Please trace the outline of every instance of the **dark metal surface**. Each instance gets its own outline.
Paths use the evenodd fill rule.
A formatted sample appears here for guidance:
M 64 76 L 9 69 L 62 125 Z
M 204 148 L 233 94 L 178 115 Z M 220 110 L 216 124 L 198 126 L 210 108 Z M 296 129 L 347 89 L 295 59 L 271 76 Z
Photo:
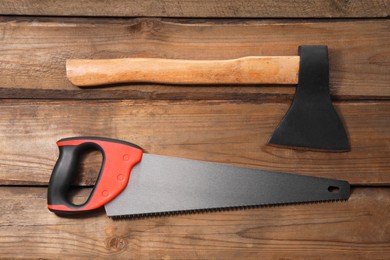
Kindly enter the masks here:
M 269 145 L 288 147 L 295 149 L 314 150 L 333 152 L 342 152 L 349 151 L 350 147 L 347 134 L 340 118 L 333 106 L 329 91 L 329 72 L 328 51 L 327 46 L 300 46 L 299 50 L 300 54 L 300 65 L 298 83 L 292 104 L 288 111 L 279 124 L 269 141 Z
M 171 212 L 247 206 L 284 204 L 322 201 L 345 200 L 349 197 L 350 187 L 348 182 L 336 180 L 282 173 L 233 166 L 172 157 L 144 154 L 142 160 L 132 171 L 129 182 L 125 190 L 116 198 L 105 206 L 106 211 L 109 216 L 151 214 L 165 212 Z

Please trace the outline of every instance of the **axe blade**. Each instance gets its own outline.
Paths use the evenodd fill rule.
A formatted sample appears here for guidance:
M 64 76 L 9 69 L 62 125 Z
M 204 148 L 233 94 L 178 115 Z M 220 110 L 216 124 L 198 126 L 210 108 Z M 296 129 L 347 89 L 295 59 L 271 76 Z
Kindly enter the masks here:
M 289 109 L 277 127 L 268 143 L 269 145 L 276 146 L 289 147 L 295 149 L 336 152 L 342 152 L 349 151 L 350 147 L 347 135 L 343 124 L 333 106 L 329 91 L 329 74 L 328 51 L 327 46 L 299 46 L 300 66 L 298 78 L 298 84 L 293 101 Z

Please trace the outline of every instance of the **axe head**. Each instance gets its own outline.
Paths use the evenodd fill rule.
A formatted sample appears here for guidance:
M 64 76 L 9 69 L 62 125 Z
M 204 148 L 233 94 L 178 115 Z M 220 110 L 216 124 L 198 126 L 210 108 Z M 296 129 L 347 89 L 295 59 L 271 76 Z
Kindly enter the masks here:
M 328 51 L 327 46 L 299 46 L 300 66 L 298 78 L 298 84 L 294 98 L 290 108 L 277 127 L 268 143 L 270 145 L 287 147 L 295 149 L 311 150 L 335 152 L 342 152 L 349 151 L 350 147 L 347 134 L 341 120 L 340 119 L 332 104 L 329 91 L 329 74 Z

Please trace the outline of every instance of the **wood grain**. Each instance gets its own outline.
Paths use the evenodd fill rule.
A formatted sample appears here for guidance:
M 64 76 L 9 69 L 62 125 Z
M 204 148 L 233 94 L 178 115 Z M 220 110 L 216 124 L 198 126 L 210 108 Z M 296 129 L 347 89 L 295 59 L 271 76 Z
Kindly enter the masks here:
M 347 180 L 354 184 L 378 184 L 382 185 L 390 183 L 390 137 L 389 126 L 390 102 L 347 102 L 335 105 L 345 124 L 351 145 L 351 152 L 343 153 L 331 153 L 300 151 L 271 147 L 266 144 L 278 123 L 289 107 L 289 103 L 273 103 L 206 101 L 38 101 L 31 100 L 20 101 L 3 101 L 0 105 L 0 146 L 3 150 L 0 154 L 0 184 L 15 185 L 46 185 L 59 152 L 54 142 L 62 138 L 76 136 L 97 136 L 115 138 L 135 143 L 150 153 L 173 156 L 288 172 Z M 89 171 L 87 166 L 86 173 L 79 181 L 83 186 L 95 183 L 97 172 Z
M 66 61 L 66 71 L 67 77 L 75 86 L 91 86 L 124 83 L 147 83 L 170 84 L 206 84 L 211 85 L 244 84 L 298 84 L 298 77 L 300 58 L 299 56 L 253 56 L 227 60 L 190 60 L 174 59 L 140 58 L 104 59 L 70 59 Z
M 85 217 L 75 216 L 60 218 L 46 209 L 46 188 L 16 187 L 0 187 L 0 256 L 6 258 L 67 258 L 71 257 L 84 258 L 159 259 L 257 259 L 261 258 L 284 259 L 321 259 L 325 256 L 330 258 L 355 259 L 385 259 L 390 253 L 390 189 L 382 188 L 354 188 L 348 202 L 308 204 L 230 211 L 204 213 L 115 221 L 108 218 L 102 210 Z
M 0 14 L 35 15 L 54 16 L 52 15 L 67 16 L 127 16 L 160 17 L 215 17 L 234 18 L 238 17 L 259 18 L 265 17 L 269 18 L 276 17 L 296 18 L 319 17 L 389 17 L 389 2 L 385 0 L 357 0 L 351 1 L 329 0 L 317 0 L 307 1 L 303 0 L 285 1 L 259 0 L 189 0 L 185 1 L 175 0 L 129 0 L 102 1 L 96 0 L 84 0 L 80 1 L 72 0 L 63 1 L 57 0 L 19 0 L 16 2 L 12 0 L 3 0 L 0 6 Z
M 276 95 L 286 95 L 290 99 L 294 92 L 294 87 L 213 87 L 180 87 L 168 85 L 130 85 L 126 84 L 110 89 L 97 89 L 87 92 L 81 91 L 66 79 L 65 68 L 65 60 L 72 58 L 90 59 L 123 58 L 133 57 L 148 58 L 193 59 L 197 60 L 232 59 L 247 56 L 284 56 L 297 55 L 298 46 L 302 44 L 324 44 L 329 46 L 331 95 L 336 99 L 388 99 L 390 95 L 390 87 L 389 45 L 390 39 L 389 20 L 325 20 L 302 20 L 285 21 L 281 20 L 218 20 L 214 21 L 158 19 L 132 19 L 26 18 L 4 17 L 0 19 L 0 50 L 2 54 L 0 58 L 0 98 L 67 98 L 76 99 L 80 96 L 84 99 L 109 98 L 132 98 L 195 99 L 263 99 L 268 96 L 272 98 Z
M 120 0 L 108 1 L 86 0 L 2 0 L 0 6 L 0 258 L 26 258 L 191 259 L 386 259 L 390 254 L 390 167 L 389 163 L 390 153 L 390 25 L 388 0 L 315 0 L 311 1 L 235 0 Z M 47 183 L 58 154 L 55 142 L 62 137 L 94 135 L 121 139 L 139 144 L 146 152 L 317 176 L 344 179 L 361 186 L 352 188 L 351 199 L 347 202 L 299 205 L 118 221 L 109 220 L 103 210 L 84 216 L 59 217 L 46 210 Z M 200 60 L 218 60 L 235 59 L 246 56 L 297 56 L 298 45 L 311 45 L 328 45 L 330 62 L 330 84 L 332 99 L 338 101 L 335 105 L 347 129 L 352 148 L 350 153 L 322 153 L 275 148 L 265 145 L 276 126 L 287 110 L 295 90 L 294 85 L 254 86 L 191 86 L 148 84 L 118 84 L 105 88 L 82 89 L 72 85 L 66 78 L 65 59 L 154 58 Z M 96 179 L 103 156 L 94 151 L 79 166 L 82 173 L 75 181 L 72 201 L 79 204 L 86 200 Z M 199 19 L 208 18 L 257 18 L 253 19 Z M 307 19 L 334 17 L 343 19 Z

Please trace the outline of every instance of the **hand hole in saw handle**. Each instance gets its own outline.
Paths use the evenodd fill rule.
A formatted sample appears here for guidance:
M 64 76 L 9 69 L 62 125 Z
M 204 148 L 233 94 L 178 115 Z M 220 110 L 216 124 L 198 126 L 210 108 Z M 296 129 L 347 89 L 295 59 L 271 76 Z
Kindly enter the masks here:
M 127 185 L 132 167 L 140 161 L 142 157 L 142 149 L 135 145 L 127 142 L 106 138 L 86 137 L 65 138 L 57 142 L 60 152 L 58 160 L 54 168 L 49 182 L 48 193 L 48 209 L 56 213 L 75 213 L 84 211 L 88 211 L 99 208 L 115 198 Z M 81 205 L 77 205 L 69 201 L 68 194 L 71 182 L 77 173 L 77 168 L 82 155 L 91 150 L 100 150 L 103 156 L 103 161 L 97 181 L 87 201 Z
M 340 188 L 336 186 L 329 186 L 328 189 L 329 192 L 332 193 L 339 193 L 340 192 Z

